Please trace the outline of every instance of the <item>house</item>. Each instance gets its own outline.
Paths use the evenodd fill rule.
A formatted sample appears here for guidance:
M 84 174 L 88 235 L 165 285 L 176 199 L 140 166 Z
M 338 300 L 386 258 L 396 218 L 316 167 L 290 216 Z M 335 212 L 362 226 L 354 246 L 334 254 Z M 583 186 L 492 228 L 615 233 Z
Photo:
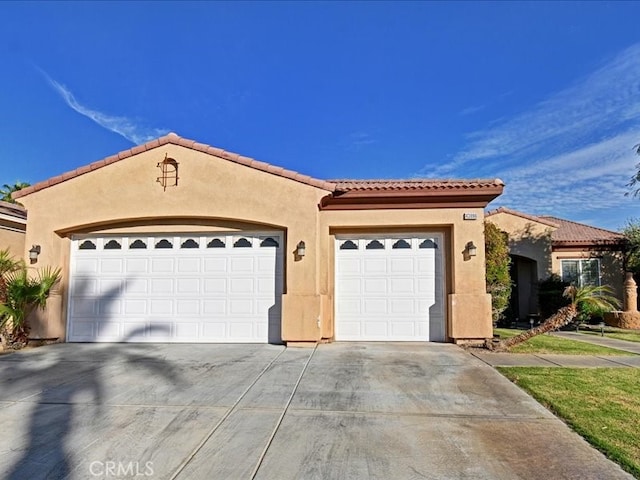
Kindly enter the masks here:
M 22 258 L 25 253 L 26 210 L 20 205 L 8 202 L 0 201 L 0 250 L 8 250 L 11 255 L 16 258 Z
M 512 311 L 518 318 L 523 319 L 538 313 L 537 283 L 555 274 L 563 280 L 580 286 L 589 285 L 608 285 L 612 287 L 617 298 L 622 299 L 623 293 L 624 272 L 622 263 L 625 240 L 622 234 L 551 216 L 536 216 L 502 207 L 487 213 L 486 220 L 493 223 L 509 235 L 509 246 L 512 262 L 511 274 L 514 286 L 512 293 Z
M 171 134 L 21 190 L 14 195 L 28 210 L 27 244 L 41 247 L 36 266 L 61 267 L 64 279 L 51 296 L 46 310 L 31 317 L 31 336 L 78 342 L 284 342 L 291 345 L 324 341 L 476 341 L 492 337 L 490 297 L 485 290 L 483 227 L 484 207 L 504 190 L 501 180 L 320 180 Z

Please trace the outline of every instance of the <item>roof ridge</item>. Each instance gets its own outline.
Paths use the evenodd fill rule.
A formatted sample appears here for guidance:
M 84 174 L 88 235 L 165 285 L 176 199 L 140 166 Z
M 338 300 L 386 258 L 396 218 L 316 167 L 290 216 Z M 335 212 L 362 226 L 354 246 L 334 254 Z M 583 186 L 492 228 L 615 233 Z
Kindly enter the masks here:
M 286 178 L 321 189 L 329 191 L 335 191 L 335 184 L 328 181 L 313 178 L 309 176 L 248 157 L 206 144 L 182 137 L 172 131 L 163 136 L 133 147 L 89 164 L 37 183 L 13 193 L 12 198 L 18 198 L 63 182 L 113 163 L 156 148 L 168 144 L 176 145 L 202 152 L 215 156 L 268 173 Z
M 489 211 L 484 215 L 487 217 L 495 215 L 501 213 L 505 213 L 513 215 L 539 223 L 553 227 L 558 228 L 561 226 L 556 223 L 546 219 L 541 216 L 530 214 L 525 213 L 502 206 L 494 210 Z

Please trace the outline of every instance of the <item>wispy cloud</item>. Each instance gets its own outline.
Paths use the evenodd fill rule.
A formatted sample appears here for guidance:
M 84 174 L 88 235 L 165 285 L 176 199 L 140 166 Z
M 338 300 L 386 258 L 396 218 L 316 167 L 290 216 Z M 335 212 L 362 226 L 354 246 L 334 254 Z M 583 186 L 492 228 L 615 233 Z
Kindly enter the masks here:
M 351 133 L 348 137 L 347 144 L 348 148 L 355 150 L 359 150 L 363 147 L 370 145 L 378 141 L 374 138 L 373 138 L 371 134 L 364 132 L 360 131 Z
M 465 116 L 470 115 L 476 113 L 485 109 L 487 107 L 484 105 L 478 105 L 476 106 L 471 106 L 464 109 L 459 112 L 460 117 L 461 116 Z
M 52 78 L 43 70 L 38 68 L 49 84 L 60 96 L 70 108 L 93 121 L 102 127 L 108 130 L 118 134 L 133 143 L 139 145 L 166 134 L 169 130 L 163 129 L 146 127 L 127 117 L 110 115 L 90 108 L 80 103 L 69 89 Z
M 507 186 L 499 202 L 532 213 L 551 213 L 575 218 L 597 210 L 603 211 L 630 206 L 630 198 L 624 197 L 625 185 L 637 160 L 632 147 L 640 141 L 640 43 L 625 50 L 593 72 L 514 117 L 500 120 L 484 129 L 469 133 L 465 146 L 451 157 L 451 162 L 441 166 L 425 166 L 422 173 L 437 177 L 452 176 L 498 176 L 504 179 Z

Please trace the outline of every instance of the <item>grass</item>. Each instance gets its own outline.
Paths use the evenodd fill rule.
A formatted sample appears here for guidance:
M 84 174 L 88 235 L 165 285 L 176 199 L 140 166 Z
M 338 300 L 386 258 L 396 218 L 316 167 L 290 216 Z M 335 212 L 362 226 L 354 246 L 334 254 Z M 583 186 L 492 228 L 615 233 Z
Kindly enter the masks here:
M 640 331 L 634 330 L 612 330 L 605 326 L 604 336 L 610 338 L 629 341 L 634 342 L 640 342 Z M 580 329 L 578 333 L 582 333 L 590 335 L 601 335 L 600 329 L 596 330 L 590 330 Z
M 605 356 L 622 355 L 633 355 L 631 353 L 610 348 L 573 340 L 547 335 L 538 335 L 519 345 L 512 348 L 509 352 L 516 353 L 557 354 L 590 355 L 601 355 Z M 493 333 L 500 335 L 500 338 L 508 338 L 517 335 L 523 330 L 498 328 Z
M 640 369 L 630 368 L 599 368 L 593 369 L 522 367 L 498 367 L 499 371 L 530 394 L 567 423 L 579 434 L 636 478 L 640 478 L 640 388 Z

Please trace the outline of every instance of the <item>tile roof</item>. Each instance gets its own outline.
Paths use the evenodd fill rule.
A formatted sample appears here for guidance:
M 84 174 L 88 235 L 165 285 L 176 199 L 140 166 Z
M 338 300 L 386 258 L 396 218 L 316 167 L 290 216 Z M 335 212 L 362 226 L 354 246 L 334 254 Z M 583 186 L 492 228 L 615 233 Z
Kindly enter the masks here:
M 12 198 L 19 198 L 74 178 L 146 151 L 154 149 L 167 144 L 177 145 L 212 155 L 243 165 L 335 193 L 344 193 L 352 191 L 368 192 L 396 191 L 400 192 L 421 191 L 443 192 L 448 191 L 470 191 L 491 188 L 501 189 L 505 184 L 499 179 L 477 180 L 433 180 L 421 179 L 399 180 L 331 180 L 327 181 L 318 179 L 231 152 L 181 137 L 173 132 L 167 135 L 100 160 L 41 182 L 14 193 Z
M 340 179 L 338 180 L 328 180 L 336 185 L 335 190 L 340 192 L 357 191 L 386 191 L 391 190 L 395 191 L 428 190 L 438 190 L 442 191 L 451 190 L 463 190 L 479 188 L 496 187 L 504 186 L 504 183 L 499 179 L 478 179 L 462 180 L 440 179 L 417 179 L 397 180 L 391 179 L 387 180 L 381 179 L 359 180 Z
M 218 148 L 180 137 L 174 133 L 170 133 L 164 136 L 146 143 L 118 153 L 72 171 L 67 172 L 16 192 L 12 198 L 18 198 L 63 182 L 76 177 L 143 152 L 151 150 L 167 144 L 179 145 L 194 150 L 210 154 L 233 162 L 319 188 L 324 190 L 333 191 L 336 186 L 332 183 L 317 179 L 289 170 Z
M 513 215 L 546 225 L 554 228 L 551 234 L 551 239 L 553 244 L 559 246 L 599 244 L 604 245 L 621 244 L 625 242 L 625 236 L 619 233 L 556 217 L 547 215 L 532 215 L 509 209 L 505 207 L 501 207 L 497 209 L 489 212 L 484 216 L 487 217 L 500 213 L 505 213 Z
M 18 204 L 2 201 L 0 201 L 0 214 L 8 215 L 15 218 L 19 220 L 26 220 L 27 213 L 24 207 Z
M 490 211 L 486 213 L 485 217 L 489 217 L 500 213 L 504 213 L 509 214 L 523 218 L 532 221 L 543 224 L 548 226 L 556 228 L 560 226 L 558 224 L 548 220 L 546 220 L 542 217 L 528 214 L 514 210 L 504 207 L 499 207 L 498 209 Z
M 620 233 L 591 226 L 551 216 L 539 216 L 541 218 L 558 224 L 558 229 L 552 232 L 552 239 L 553 243 L 560 243 L 564 244 L 579 243 L 615 244 L 624 243 L 625 237 Z

